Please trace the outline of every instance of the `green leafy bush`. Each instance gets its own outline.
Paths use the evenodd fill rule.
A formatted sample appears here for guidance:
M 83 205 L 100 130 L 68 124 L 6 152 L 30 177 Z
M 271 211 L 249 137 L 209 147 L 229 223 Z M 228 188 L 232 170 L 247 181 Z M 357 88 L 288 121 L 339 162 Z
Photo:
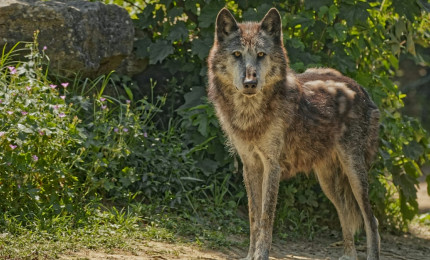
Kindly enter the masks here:
M 18 215 L 31 213 L 36 214 L 43 212 L 60 212 L 63 208 L 72 211 L 79 200 L 80 186 L 77 177 L 71 168 L 75 157 L 71 151 L 84 141 L 78 128 L 78 119 L 73 116 L 72 109 L 64 100 L 64 89 L 68 83 L 57 86 L 47 81 L 41 67 L 41 62 L 44 54 L 37 51 L 37 45 L 27 44 L 31 52 L 27 55 L 28 61 L 24 62 L 13 62 L 11 57 L 18 53 L 12 51 L 7 53 L 4 48 L 0 61 L 0 194 L 1 198 L 0 210 L 9 214 Z
M 113 108 L 109 108 L 108 102 L 114 102 L 112 97 L 102 97 L 97 100 L 95 109 L 89 113 L 93 118 L 86 117 L 89 122 L 83 122 L 85 131 L 90 138 L 84 145 L 84 150 L 77 165 L 80 169 L 90 169 L 87 176 L 88 182 L 95 184 L 94 188 L 102 192 L 102 196 L 113 199 L 124 198 L 141 193 L 146 199 L 166 199 L 174 203 L 180 203 L 194 187 L 193 183 L 204 183 L 199 177 L 199 173 L 196 169 L 195 162 L 190 155 L 190 150 L 185 147 L 180 139 L 181 134 L 172 122 L 167 131 L 160 131 L 155 128 L 151 120 L 163 104 L 165 99 L 161 98 L 154 104 L 144 99 L 134 102 L 128 101 Z
M 135 43 L 137 56 L 165 69 L 174 92 L 173 96 L 176 106 L 183 105 L 178 112 L 188 130 L 185 142 L 196 147 L 202 144 L 208 148 L 194 157 L 202 164 L 211 165 L 202 170 L 213 172 L 228 172 L 241 167 L 234 167 L 234 159 L 227 159 L 227 153 L 222 147 L 222 135 L 214 118 L 212 108 L 206 103 L 204 88 L 206 84 L 206 57 L 213 42 L 214 24 L 217 13 L 221 8 L 226 6 L 235 13 L 238 20 L 260 20 L 270 7 L 276 7 L 281 13 L 283 21 L 284 37 L 292 68 L 299 72 L 309 67 L 333 67 L 355 79 L 368 90 L 382 112 L 379 156 L 370 174 L 371 196 L 375 211 L 381 223 L 386 227 L 405 228 L 407 223 L 418 213 L 416 198 L 417 178 L 421 175 L 420 166 L 429 160 L 429 138 L 426 132 L 416 120 L 402 115 L 401 110 L 404 96 L 391 79 L 397 69 L 400 55 L 409 55 L 421 64 L 428 65 L 430 61 L 422 50 L 429 47 L 428 31 L 430 21 L 426 12 L 430 9 L 427 3 L 419 0 L 408 2 L 407 6 L 403 0 L 383 1 L 366 1 L 358 0 L 336 1 L 331 0 L 319 1 L 314 0 L 269 2 L 257 0 L 249 1 L 226 1 L 218 0 L 202 1 L 161 0 L 141 3 L 137 9 L 127 1 L 114 1 L 134 11 L 136 28 L 142 32 Z M 300 208 L 299 195 L 291 193 L 296 199 L 293 206 Z M 303 185 L 297 181 L 293 181 L 300 191 Z M 231 185 L 239 191 L 241 182 Z
M 161 203 L 173 207 L 177 205 L 193 208 L 195 203 L 194 197 L 203 197 L 190 194 L 211 193 L 215 184 L 200 170 L 192 156 L 195 150 L 188 147 L 182 141 L 182 131 L 175 121 L 171 120 L 166 130 L 156 129 L 154 117 L 161 112 L 165 101 L 165 97 L 150 98 L 146 97 L 140 100 L 130 100 L 123 96 L 108 96 L 103 94 L 106 87 L 115 89 L 115 83 L 109 76 L 103 76 L 93 81 L 87 79 L 80 81 L 54 83 L 48 79 L 44 65 L 48 60 L 35 41 L 18 50 L 16 45 L 7 53 L 4 48 L 0 61 L 0 194 L 0 211 L 5 214 L 0 223 L 13 219 L 22 222 L 24 226 L 33 220 L 53 217 L 60 214 L 87 217 L 85 208 L 91 207 L 97 208 L 101 199 L 121 203 L 139 198 L 140 201 Z M 25 61 L 16 61 L 25 54 Z

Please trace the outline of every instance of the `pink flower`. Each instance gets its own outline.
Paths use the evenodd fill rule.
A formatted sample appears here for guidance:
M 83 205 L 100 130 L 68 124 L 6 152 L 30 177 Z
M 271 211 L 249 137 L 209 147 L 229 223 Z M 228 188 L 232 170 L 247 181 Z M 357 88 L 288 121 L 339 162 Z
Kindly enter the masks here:
M 38 161 L 39 157 L 38 159 L 37 155 L 32 155 L 33 162 L 34 160 L 35 162 Z
M 57 110 L 58 110 L 59 106 L 58 105 L 54 105 L 54 109 Z
M 4 135 L 6 133 L 3 131 L 0 132 L 0 137 Z
M 22 116 L 23 115 L 27 115 L 29 113 L 25 111 L 21 111 Z
M 69 84 L 68 82 L 64 82 L 66 83 L 61 83 L 61 85 L 65 88 L 67 88 Z
M 56 85 L 53 84 L 49 85 L 52 89 L 54 89 L 58 86 Z
M 146 139 L 148 136 L 147 132 L 143 132 L 145 133 L 143 134 Z
M 15 145 L 9 144 L 11 145 L 9 145 L 12 150 L 13 150 L 18 147 Z
M 103 109 L 103 110 L 107 108 L 107 107 L 108 106 L 104 105 L 100 107 Z
M 13 111 L 7 111 L 8 114 L 11 115 L 13 114 Z
M 123 128 L 124 133 L 125 132 L 128 132 L 129 131 L 128 128 Z
M 132 102 L 130 100 L 126 100 L 126 103 L 129 104 Z
M 26 88 L 29 92 L 31 89 L 31 87 L 30 86 L 26 86 Z
M 37 131 L 39 132 L 39 135 L 43 136 L 45 133 L 41 130 Z
M 47 50 L 47 46 L 44 46 L 43 49 L 43 51 Z
M 10 73 L 11 75 L 16 74 L 17 71 L 15 67 L 11 66 L 6 67 L 10 70 Z
M 66 96 L 60 96 L 61 99 L 65 100 Z
M 107 99 L 102 97 L 101 97 L 100 100 L 102 102 L 103 102 Z
M 66 115 L 64 113 L 60 113 L 57 115 L 61 118 L 65 117 Z
M 114 128 L 114 132 L 116 133 L 120 130 L 118 128 Z

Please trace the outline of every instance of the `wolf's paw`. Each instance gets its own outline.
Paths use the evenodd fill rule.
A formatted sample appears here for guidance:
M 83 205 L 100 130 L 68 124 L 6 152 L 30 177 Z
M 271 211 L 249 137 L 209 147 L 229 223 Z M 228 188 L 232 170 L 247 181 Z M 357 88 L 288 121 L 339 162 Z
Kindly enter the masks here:
M 251 259 L 256 260 L 267 260 L 269 259 L 269 255 L 268 251 L 266 252 L 262 252 L 256 251 L 253 258 Z
M 352 256 L 344 255 L 340 257 L 339 260 L 357 260 L 357 257 L 356 256 Z
M 248 252 L 248 255 L 246 257 L 238 259 L 241 260 L 253 260 L 254 258 L 253 259 L 254 252 Z

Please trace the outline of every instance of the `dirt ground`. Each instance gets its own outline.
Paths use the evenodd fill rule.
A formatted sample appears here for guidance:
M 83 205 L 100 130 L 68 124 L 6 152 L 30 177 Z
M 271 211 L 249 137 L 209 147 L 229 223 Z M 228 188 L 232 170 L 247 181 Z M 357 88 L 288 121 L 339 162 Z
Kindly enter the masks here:
M 99 260 L 103 259 L 114 260 L 119 259 L 142 260 L 163 260 L 178 259 L 182 260 L 189 259 L 212 259 L 216 260 L 227 259 L 239 259 L 246 256 L 247 252 L 247 248 L 232 248 L 215 251 L 200 248 L 194 245 L 178 244 L 165 242 L 149 241 L 133 241 L 133 252 L 124 252 L 118 251 L 112 252 L 108 252 L 85 250 L 74 252 L 65 252 L 59 259 L 86 259 Z M 342 254 L 342 250 L 341 235 L 334 233 L 329 235 L 325 234 L 317 235 L 313 241 L 274 241 L 269 259 L 276 260 L 331 260 L 338 259 Z M 430 226 L 414 224 L 410 228 L 410 233 L 400 236 L 396 236 L 388 234 L 381 234 L 381 260 L 430 260 Z M 425 183 L 421 183 L 418 195 L 420 208 L 421 212 L 430 212 L 430 199 L 426 191 L 427 187 Z M 362 240 L 357 243 L 357 251 L 360 259 L 366 259 L 366 248 L 365 241 Z
M 246 248 L 234 248 L 218 251 L 207 250 L 188 245 L 181 245 L 163 242 L 145 241 L 146 242 L 134 244 L 135 248 L 132 253 L 119 251 L 113 252 L 102 252 L 87 250 L 66 253 L 59 259 L 92 259 L 96 260 L 107 259 L 153 260 L 186 259 L 212 259 L 216 260 L 227 259 L 239 259 L 246 256 Z M 288 260 L 292 259 L 311 260 L 327 260 L 338 259 L 342 253 L 342 245 L 335 237 L 320 237 L 311 242 L 307 241 L 275 241 L 272 247 L 270 259 L 275 260 Z M 386 234 L 381 234 L 381 260 L 394 260 L 398 259 L 407 260 L 430 260 L 430 229 L 425 230 L 412 228 L 413 232 L 417 232 L 417 234 L 410 234 L 402 236 L 394 236 Z M 357 250 L 359 255 L 359 259 L 365 259 L 365 242 L 362 241 L 357 244 Z
M 92 259 L 96 260 L 107 259 L 154 260 L 183 259 L 212 259 L 216 260 L 227 259 L 239 259 L 246 256 L 246 249 L 242 248 L 233 248 L 221 251 L 204 250 L 194 246 L 173 244 L 162 242 L 147 241 L 137 246 L 132 253 L 119 251 L 115 252 L 101 252 L 88 250 L 84 250 L 76 252 L 69 252 L 59 258 L 62 259 Z M 296 241 L 280 242 L 276 241 L 272 246 L 270 259 L 275 260 L 288 260 L 292 259 L 311 260 L 327 260 L 338 259 L 342 253 L 342 249 L 341 242 L 337 242 L 332 238 L 318 238 L 311 242 L 307 241 Z M 430 260 L 430 237 L 425 238 L 419 238 L 412 235 L 405 235 L 401 237 L 382 234 L 381 255 L 381 260 L 393 260 L 398 259 L 407 260 Z M 365 259 L 365 244 L 362 242 L 357 245 L 357 250 L 359 255 L 359 259 Z

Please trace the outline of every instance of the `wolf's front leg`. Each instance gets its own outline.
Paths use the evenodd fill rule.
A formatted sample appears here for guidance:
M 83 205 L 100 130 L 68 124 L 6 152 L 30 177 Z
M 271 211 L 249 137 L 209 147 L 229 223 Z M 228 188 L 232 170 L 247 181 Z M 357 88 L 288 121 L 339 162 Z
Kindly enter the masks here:
M 278 162 L 270 159 L 264 162 L 264 171 L 262 183 L 262 213 L 260 217 L 259 224 L 259 228 L 257 242 L 253 260 L 268 260 L 272 239 L 272 232 L 275 215 L 276 205 L 280 179 L 280 167 Z
M 263 170 L 263 166 L 260 160 L 252 160 L 252 157 L 248 159 L 246 156 L 242 156 L 242 160 L 244 164 L 243 171 L 244 182 L 246 187 L 247 194 L 248 200 L 249 218 L 250 228 L 250 244 L 248 254 L 245 259 L 252 260 L 255 252 L 258 235 L 261 216 L 262 206 L 262 192 Z

